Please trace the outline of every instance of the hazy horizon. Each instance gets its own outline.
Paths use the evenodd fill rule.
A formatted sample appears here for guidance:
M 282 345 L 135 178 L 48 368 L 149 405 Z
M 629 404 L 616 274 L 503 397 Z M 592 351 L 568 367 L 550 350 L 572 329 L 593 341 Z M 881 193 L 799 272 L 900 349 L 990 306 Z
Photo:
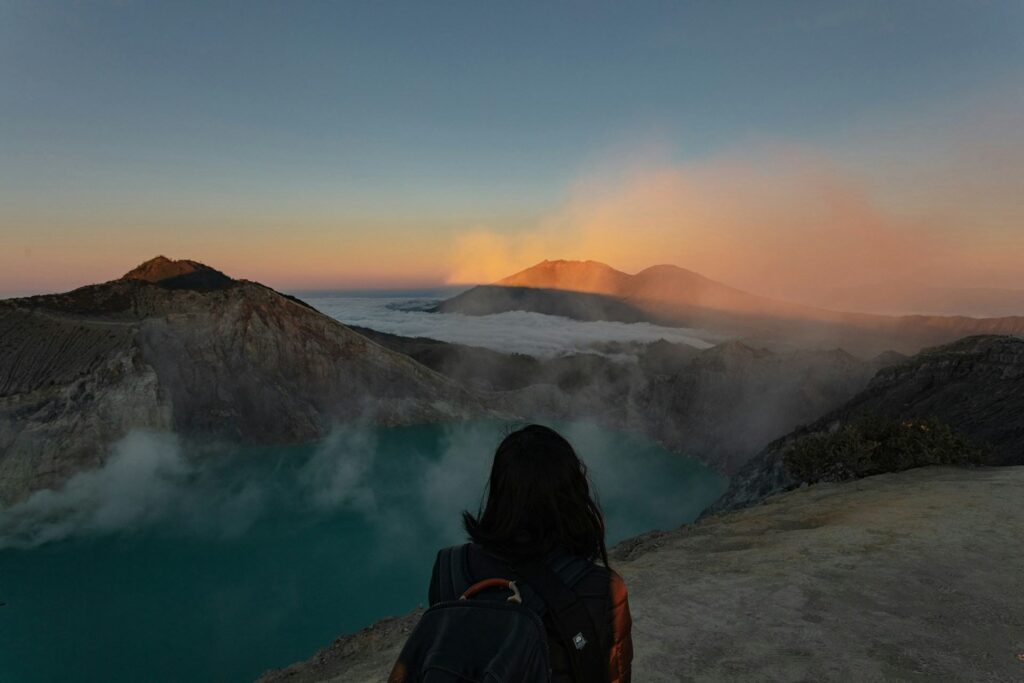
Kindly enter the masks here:
M 779 299 L 841 312 L 858 312 L 885 315 L 964 315 L 976 317 L 1002 317 L 1024 315 L 1024 288 L 966 288 L 945 287 L 907 280 L 881 282 L 871 286 L 847 288 L 824 288 L 808 292 L 803 296 Z M 439 283 L 410 283 L 406 286 L 387 286 L 296 288 L 281 289 L 286 294 L 310 300 L 327 297 L 409 300 L 424 299 L 439 301 L 455 296 L 476 286 L 496 284 L 497 280 L 461 284 Z M 64 291 L 37 289 L 16 291 L 0 291 L 0 300 L 58 293 Z M 95 282 L 84 282 L 71 286 L 68 290 L 117 279 L 118 274 Z M 609 263 L 596 262 L 630 275 L 645 269 L 627 272 Z M 402 333 L 373 325 L 369 325 L 374 329 Z M 648 266 L 673 265 L 677 264 L 655 263 Z M 579 259 L 560 259 L 582 263 Z M 765 294 L 757 290 L 748 290 L 755 294 Z M 189 260 L 203 262 L 201 258 Z M 733 286 L 728 282 L 721 282 L 727 286 Z M 228 272 L 231 277 L 241 278 Z
M 629 273 L 666 261 L 749 292 L 821 305 L 821 291 L 870 289 L 897 282 L 955 288 L 1017 289 L 1024 276 L 1024 39 L 1024 5 L 1014 2 L 867 2 L 852 6 L 838 2 L 527 5 L 485 8 L 471 3 L 326 5 L 226 4 L 21 3 L 0 1 L 0 207 L 0 293 L 53 292 L 110 279 L 156 254 L 200 260 L 230 274 L 286 290 L 416 289 L 493 281 L 545 259 L 597 259 Z

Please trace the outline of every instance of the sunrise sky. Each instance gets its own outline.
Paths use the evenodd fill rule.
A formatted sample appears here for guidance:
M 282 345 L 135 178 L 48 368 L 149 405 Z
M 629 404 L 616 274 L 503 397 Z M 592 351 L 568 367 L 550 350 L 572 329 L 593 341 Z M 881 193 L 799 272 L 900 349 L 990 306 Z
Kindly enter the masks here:
M 906 281 L 977 287 L 1024 288 L 1024 2 L 1010 1 L 502 3 L 484 2 L 63 2 L 0 0 L 0 295 L 60 290 L 113 277 L 155 254 L 201 260 L 228 273 L 287 289 L 415 286 L 490 281 L 545 258 L 597 259 L 629 272 L 667 261 L 754 291 L 797 299 L 814 289 Z

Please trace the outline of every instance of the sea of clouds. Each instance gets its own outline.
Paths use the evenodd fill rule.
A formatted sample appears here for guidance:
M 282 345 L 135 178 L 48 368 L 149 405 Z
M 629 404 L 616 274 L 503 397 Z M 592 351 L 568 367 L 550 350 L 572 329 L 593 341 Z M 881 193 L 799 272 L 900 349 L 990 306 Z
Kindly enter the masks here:
M 595 352 L 595 346 L 604 342 L 647 343 L 661 340 L 690 345 L 700 349 L 709 348 L 716 339 L 712 333 L 695 329 L 667 327 L 646 323 L 628 323 L 608 321 L 579 321 L 563 317 L 520 311 L 479 316 L 433 313 L 425 311 L 438 303 L 437 299 L 358 297 L 319 293 L 300 295 L 302 299 L 322 312 L 346 324 L 369 328 L 377 331 L 409 337 L 420 337 L 486 348 L 507 353 L 521 353 L 541 357 L 551 357 L 580 352 Z

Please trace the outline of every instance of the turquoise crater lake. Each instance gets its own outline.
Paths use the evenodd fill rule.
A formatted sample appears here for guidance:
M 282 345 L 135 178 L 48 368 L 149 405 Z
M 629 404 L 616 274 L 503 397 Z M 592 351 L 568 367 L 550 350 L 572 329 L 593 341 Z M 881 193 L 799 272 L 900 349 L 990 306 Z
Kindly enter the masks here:
M 321 443 L 275 448 L 225 448 L 220 457 L 191 458 L 183 445 L 164 435 L 135 434 L 120 444 L 102 470 L 78 476 L 60 491 L 41 494 L 0 514 L 0 632 L 0 680 L 10 683 L 69 681 L 251 681 L 263 671 L 306 658 L 340 634 L 356 630 L 383 616 L 403 613 L 426 601 L 426 585 L 437 548 L 462 541 L 458 512 L 478 507 L 494 448 L 509 426 L 496 421 L 404 427 L 341 429 Z M 572 441 L 588 465 L 608 520 L 610 544 L 647 530 L 671 528 L 691 520 L 724 491 L 727 481 L 695 460 L 672 453 L 643 437 L 606 430 L 589 423 L 554 424 Z

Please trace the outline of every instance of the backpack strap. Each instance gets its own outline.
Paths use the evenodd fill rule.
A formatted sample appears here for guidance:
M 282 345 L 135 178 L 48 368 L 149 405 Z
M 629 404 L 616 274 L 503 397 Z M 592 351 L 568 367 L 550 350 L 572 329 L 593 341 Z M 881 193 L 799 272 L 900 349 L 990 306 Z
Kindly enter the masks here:
M 449 547 L 439 551 L 437 561 L 438 565 L 437 570 L 441 601 L 448 601 L 457 600 L 471 584 L 471 580 L 468 570 L 468 544 Z
M 549 567 L 567 587 L 573 590 L 582 578 L 593 569 L 593 564 L 584 558 L 572 555 L 565 552 L 559 552 L 549 556 L 547 562 Z M 523 589 L 523 604 L 543 617 L 548 608 L 547 603 L 530 584 L 522 583 L 519 588 Z M 514 569 L 520 580 L 524 578 L 521 571 Z M 520 569 L 526 565 L 520 565 Z
M 561 572 L 556 572 L 545 559 L 539 559 L 516 567 L 516 573 L 545 604 L 553 626 L 566 647 L 572 667 L 574 680 L 578 683 L 607 680 L 607 674 L 596 627 L 590 614 L 570 586 L 579 581 L 590 567 L 585 560 L 582 567 L 574 561 L 556 562 Z M 566 579 L 572 580 L 573 584 L 567 583 Z
M 594 564 L 584 558 L 566 553 L 562 553 L 550 559 L 548 563 L 551 568 L 558 576 L 567 587 L 574 588 L 579 581 L 594 568 Z

